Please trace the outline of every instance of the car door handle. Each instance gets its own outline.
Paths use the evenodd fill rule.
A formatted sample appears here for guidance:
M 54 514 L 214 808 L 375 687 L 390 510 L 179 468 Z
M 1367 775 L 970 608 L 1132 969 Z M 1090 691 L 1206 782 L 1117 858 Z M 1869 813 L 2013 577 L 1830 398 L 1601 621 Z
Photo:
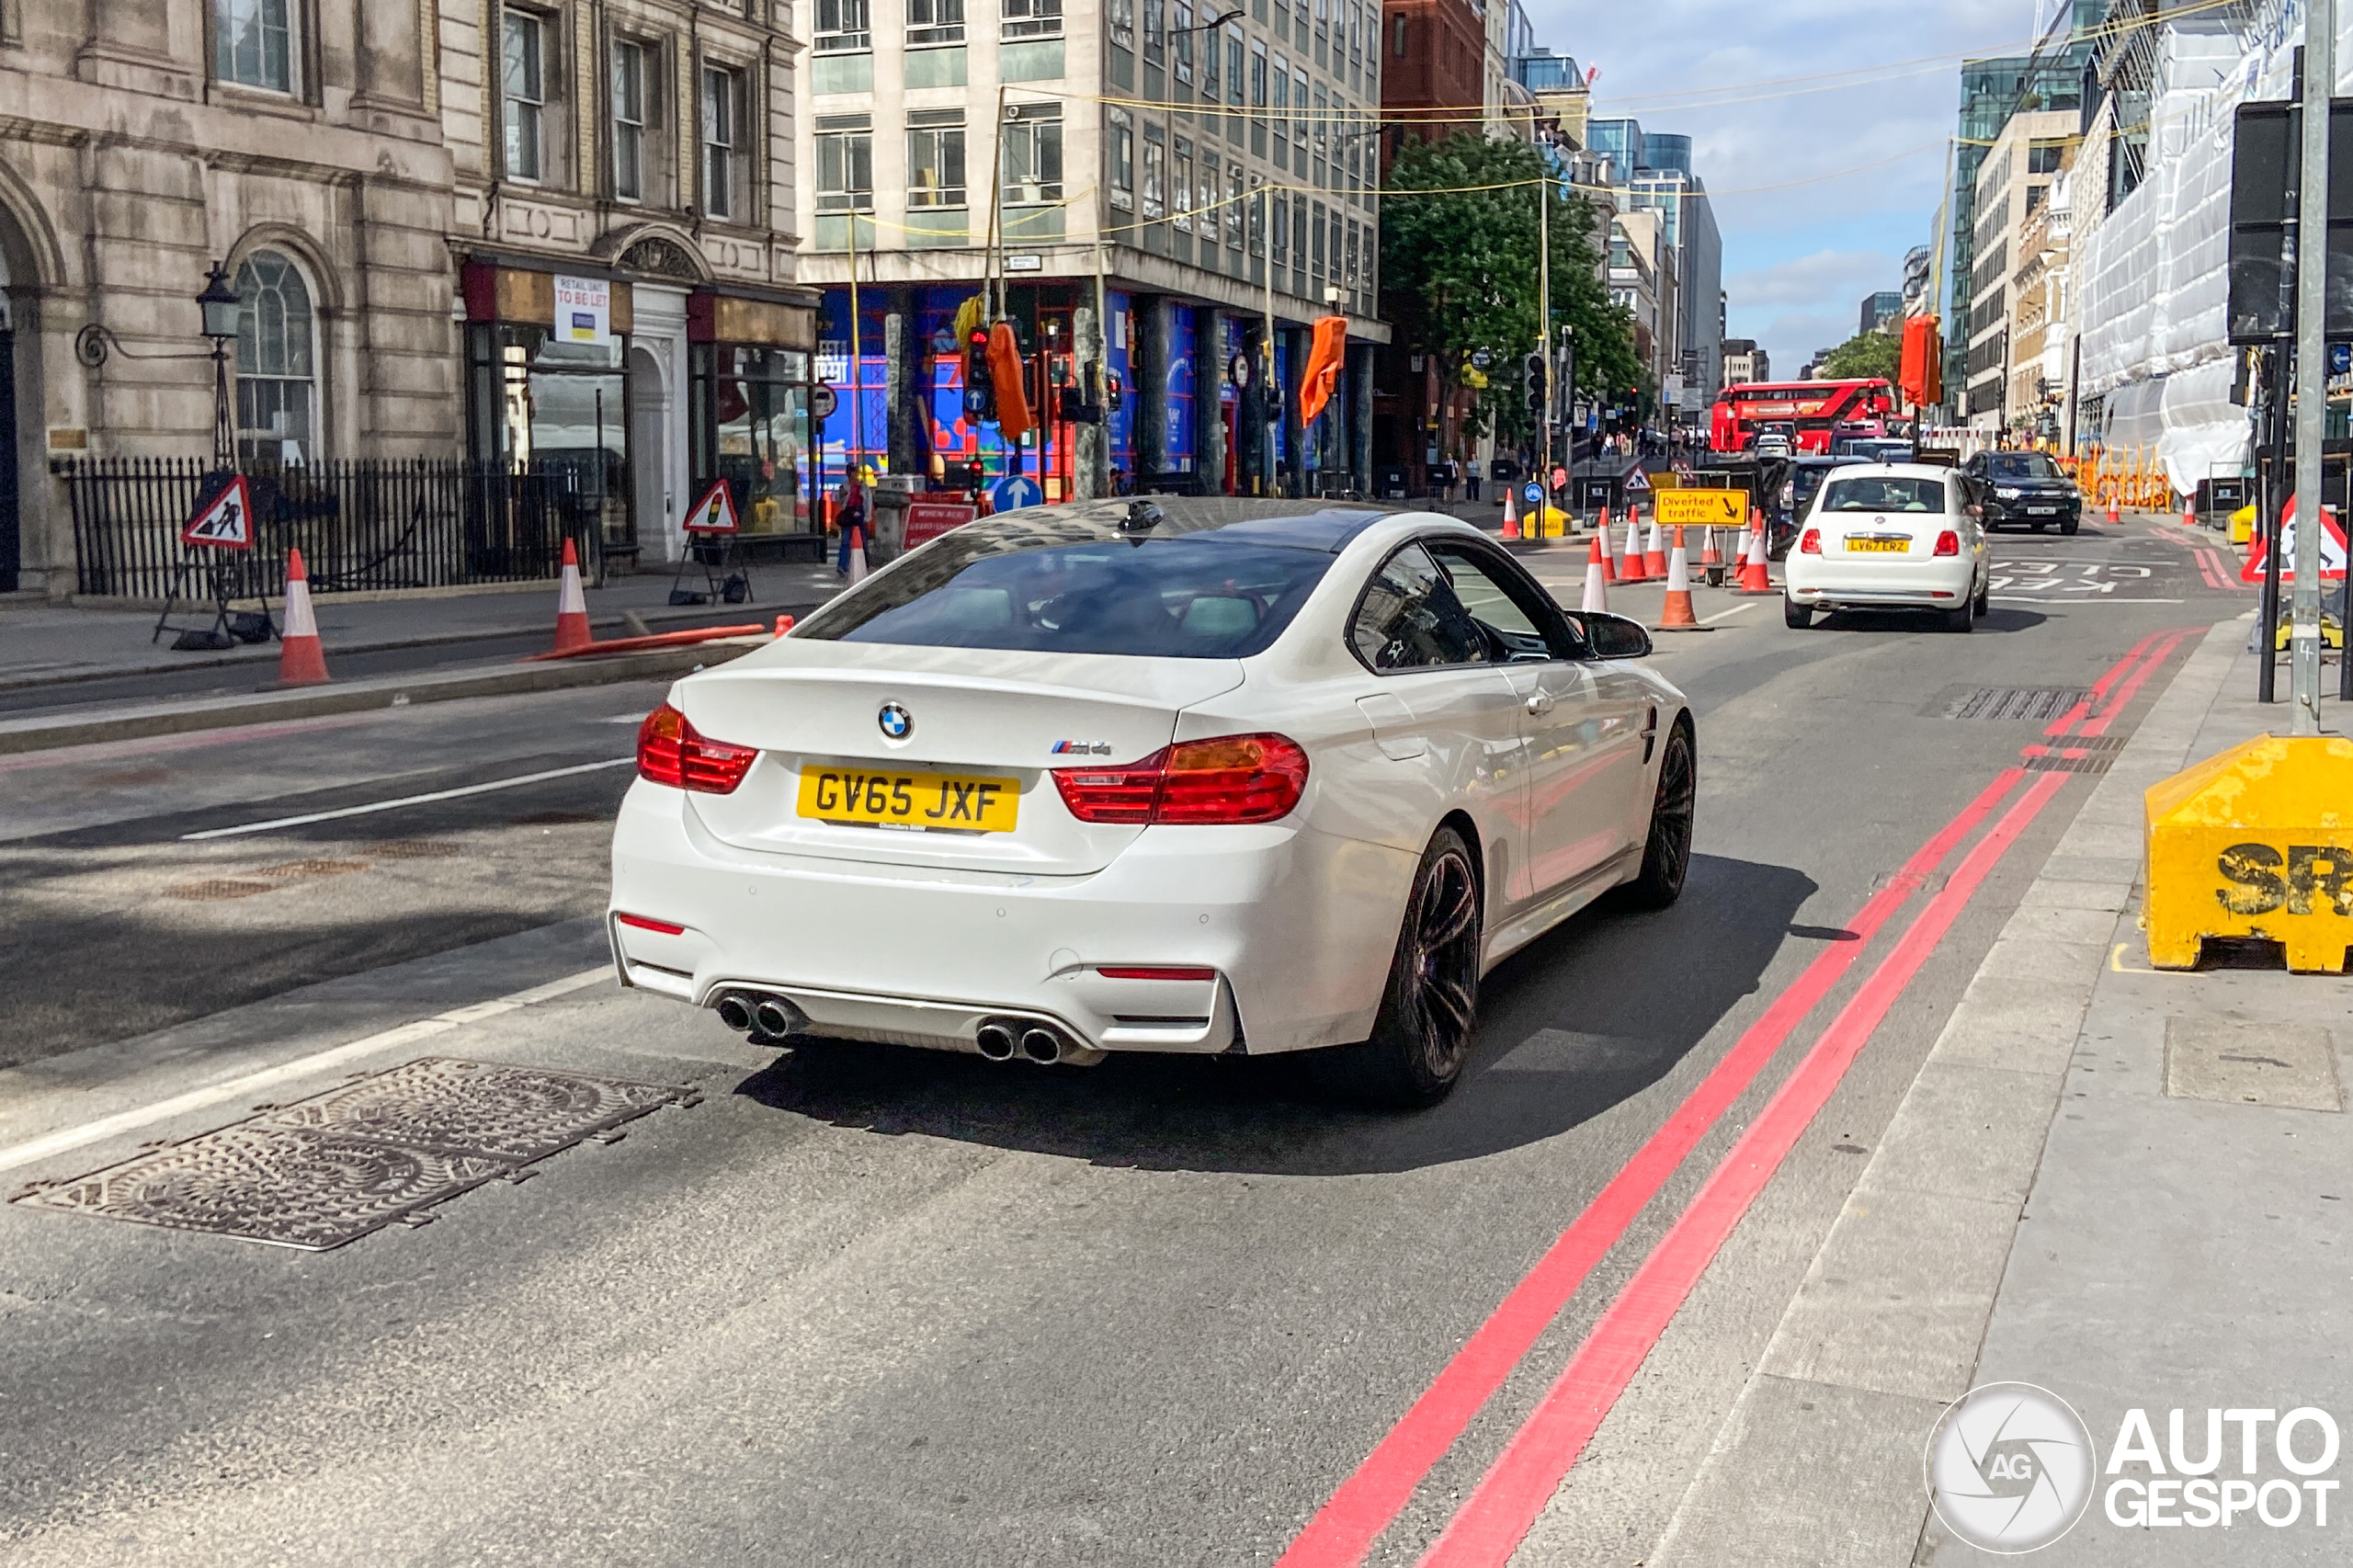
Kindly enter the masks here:
M 1540 716 L 1552 710 L 1554 705 L 1554 699 L 1550 695 L 1540 691 L 1529 697 L 1524 704 L 1526 712 L 1533 716 Z

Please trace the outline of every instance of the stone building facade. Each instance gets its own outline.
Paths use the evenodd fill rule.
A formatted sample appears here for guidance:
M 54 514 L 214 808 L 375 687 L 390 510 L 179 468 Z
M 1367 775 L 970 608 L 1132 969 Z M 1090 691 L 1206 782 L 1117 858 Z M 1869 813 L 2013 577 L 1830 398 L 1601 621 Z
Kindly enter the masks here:
M 57 459 L 207 455 L 212 448 L 214 383 L 196 297 L 217 262 L 244 301 L 234 359 L 236 448 L 247 462 L 454 457 L 566 465 L 602 490 L 608 545 L 660 559 L 676 553 L 675 519 L 698 483 L 727 477 L 760 522 L 786 529 L 810 515 L 798 481 L 814 301 L 794 289 L 794 42 L 789 6 L 766 0 L 87 0 L 73 6 L 0 0 L 0 589 L 73 593 L 75 546 Z M 557 298 L 597 298 L 594 332 L 558 332 Z

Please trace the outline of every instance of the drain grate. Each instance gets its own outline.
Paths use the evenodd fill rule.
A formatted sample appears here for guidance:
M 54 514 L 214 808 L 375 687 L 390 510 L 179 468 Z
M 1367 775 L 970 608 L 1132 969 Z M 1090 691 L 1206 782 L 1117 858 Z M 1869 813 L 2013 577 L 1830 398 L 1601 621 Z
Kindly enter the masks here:
M 426 1223 L 429 1208 L 494 1178 L 524 1179 L 526 1165 L 590 1138 L 618 1139 L 614 1128 L 666 1104 L 691 1106 L 699 1096 L 692 1088 L 525 1067 L 427 1057 L 236 1124 L 65 1182 L 35 1187 L 15 1200 L 23 1204 L 316 1251 L 336 1247 L 399 1221 Z
M 257 869 L 254 874 L 285 880 L 294 880 L 350 874 L 369 869 L 370 863 L 366 861 L 323 858 L 307 858 Z
M 1984 687 L 1962 690 L 1947 700 L 1945 718 L 1976 721 L 2050 722 L 2070 712 L 2079 704 L 2087 703 L 2093 695 L 2088 688 L 2045 687 Z
M 463 851 L 463 846 L 452 841 L 419 840 L 412 839 L 379 842 L 366 846 L 366 852 L 381 859 L 402 858 L 439 858 L 459 857 Z
M 2026 770 L 2093 774 L 2106 772 L 2127 743 L 2128 736 L 2058 736 L 2040 744 L 2029 745 L 2021 750 L 2022 765 Z

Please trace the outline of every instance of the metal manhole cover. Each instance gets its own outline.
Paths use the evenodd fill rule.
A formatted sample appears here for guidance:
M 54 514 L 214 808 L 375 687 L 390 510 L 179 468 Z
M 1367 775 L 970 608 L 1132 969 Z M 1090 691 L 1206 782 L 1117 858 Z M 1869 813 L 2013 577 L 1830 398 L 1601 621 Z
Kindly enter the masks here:
M 229 879 L 213 879 L 172 886 L 163 890 L 163 897 L 180 901 L 207 902 L 237 899 L 276 891 L 278 883 Z
M 463 852 L 463 846 L 451 841 L 416 840 L 399 840 L 375 843 L 366 846 L 366 852 L 380 859 L 401 858 L 456 858 Z
M 1943 697 L 1942 716 L 1952 720 L 2051 722 L 2073 711 L 2079 704 L 2088 703 L 2093 695 L 2089 688 L 2045 687 L 1984 687 L 1957 690 Z
M 287 880 L 293 880 L 349 874 L 367 870 L 371 863 L 365 861 L 313 858 L 257 869 L 254 874 Z
M 64 1182 L 39 1185 L 17 1198 L 18 1203 L 311 1250 L 332 1249 L 398 1221 L 424 1223 L 423 1210 L 493 1178 L 517 1178 L 524 1166 L 589 1137 L 614 1137 L 613 1129 L 665 1104 L 698 1104 L 695 1089 L 544 1069 L 426 1057 L 238 1123 Z
M 371 1141 L 243 1124 L 200 1137 L 21 1198 L 19 1202 L 171 1228 L 219 1233 L 306 1251 L 338 1246 L 509 1171 L 507 1163 L 477 1156 L 453 1156 Z
M 427 1057 L 327 1094 L 264 1114 L 260 1125 L 316 1130 L 451 1153 L 471 1153 L 518 1164 L 538 1160 L 678 1097 L 682 1091 L 674 1086 L 547 1070 Z

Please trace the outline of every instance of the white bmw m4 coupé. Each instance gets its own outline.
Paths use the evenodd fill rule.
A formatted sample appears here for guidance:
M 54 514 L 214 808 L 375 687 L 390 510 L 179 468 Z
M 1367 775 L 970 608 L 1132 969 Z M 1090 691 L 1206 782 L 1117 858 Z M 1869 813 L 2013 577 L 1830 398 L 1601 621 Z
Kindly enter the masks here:
M 1650 640 L 1633 621 L 1564 614 L 1512 557 L 1471 527 L 1443 517 L 1342 505 L 1169 499 L 1030 509 L 972 522 L 899 559 L 756 653 L 681 680 L 640 730 L 638 773 L 616 824 L 609 928 L 622 983 L 707 1007 L 758 1041 L 798 1036 L 898 1042 L 1009 1061 L 1087 1064 L 1117 1051 L 1260 1055 L 1343 1046 L 1342 1079 L 1391 1104 L 1432 1104 L 1452 1086 L 1472 1044 L 1481 977 L 1500 960 L 1611 889 L 1633 907 L 1663 907 L 1679 894 L 1688 860 L 1696 775 L 1693 722 L 1677 688 L 1638 663 Z

